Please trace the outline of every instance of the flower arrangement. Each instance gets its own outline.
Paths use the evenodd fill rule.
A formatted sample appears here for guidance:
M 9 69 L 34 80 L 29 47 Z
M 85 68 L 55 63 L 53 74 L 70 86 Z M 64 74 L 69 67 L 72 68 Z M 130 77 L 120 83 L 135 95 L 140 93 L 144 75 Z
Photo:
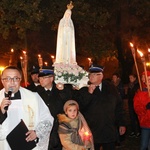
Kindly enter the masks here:
M 66 83 L 75 83 L 81 80 L 82 80 L 83 77 L 87 76 L 87 72 L 82 68 L 79 66 L 75 64 L 69 64 L 57 63 L 59 64 L 55 64 L 54 67 L 55 76 L 55 80 L 59 80 L 59 78 L 63 79 Z

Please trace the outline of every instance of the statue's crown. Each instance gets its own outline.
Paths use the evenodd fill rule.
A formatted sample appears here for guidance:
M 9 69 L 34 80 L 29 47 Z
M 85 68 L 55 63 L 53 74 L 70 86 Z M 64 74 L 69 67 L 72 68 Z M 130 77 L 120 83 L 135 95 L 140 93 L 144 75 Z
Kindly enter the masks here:
M 73 7 L 72 1 L 69 2 L 71 3 L 67 5 L 67 8 L 71 10 L 74 6 Z

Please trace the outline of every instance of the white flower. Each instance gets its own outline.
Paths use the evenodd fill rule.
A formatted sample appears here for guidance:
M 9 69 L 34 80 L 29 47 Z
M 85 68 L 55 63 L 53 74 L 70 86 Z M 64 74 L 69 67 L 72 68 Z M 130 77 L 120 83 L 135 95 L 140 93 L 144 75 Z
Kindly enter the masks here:
M 64 64 L 60 63 L 62 64 L 56 64 L 54 65 L 55 69 L 55 71 L 54 69 L 57 79 L 59 78 L 63 78 L 67 83 L 71 81 L 72 82 L 77 82 L 77 80 L 80 81 L 85 75 L 86 77 L 87 72 L 77 65 L 72 65 Z

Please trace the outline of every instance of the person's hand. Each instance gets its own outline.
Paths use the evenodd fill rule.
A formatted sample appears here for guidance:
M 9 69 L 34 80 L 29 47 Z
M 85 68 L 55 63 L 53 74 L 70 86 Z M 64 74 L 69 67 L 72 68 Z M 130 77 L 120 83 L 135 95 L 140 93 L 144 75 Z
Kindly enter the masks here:
M 146 105 L 146 109 L 150 109 L 150 103 L 149 101 Z
M 120 136 L 121 135 L 125 134 L 126 130 L 126 127 L 125 126 L 120 126 L 119 129 Z
M 11 101 L 7 99 L 9 98 L 7 97 L 5 98 L 3 98 L 3 99 L 0 106 L 1 112 L 4 114 L 6 112 L 5 107 L 9 106 L 11 103 Z
M 65 84 L 60 83 L 56 84 L 57 89 L 59 90 L 63 90 L 64 89 L 64 85 Z
M 35 131 L 33 130 L 29 130 L 26 134 L 27 138 L 26 136 L 26 140 L 27 142 L 32 141 L 38 138 L 37 137 L 37 136 Z
M 96 85 L 92 84 L 90 84 L 88 88 L 88 92 L 92 94 L 94 91 L 96 87 Z

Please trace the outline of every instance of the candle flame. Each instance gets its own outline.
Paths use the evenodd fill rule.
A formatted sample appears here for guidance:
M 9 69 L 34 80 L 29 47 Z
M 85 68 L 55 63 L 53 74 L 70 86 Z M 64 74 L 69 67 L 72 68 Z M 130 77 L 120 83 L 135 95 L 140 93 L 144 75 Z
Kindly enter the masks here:
M 54 59 L 56 57 L 52 55 L 51 54 L 51 58 Z
M 150 63 L 148 62 L 147 61 L 146 66 L 150 66 Z
M 89 132 L 87 131 L 83 133 L 87 136 L 89 136 Z
M 13 47 L 11 50 L 12 54 L 14 51 Z
M 43 63 L 47 66 L 49 64 L 46 62 Z
M 91 61 L 91 58 L 88 58 L 89 61 Z
M 141 51 L 137 50 L 137 51 L 141 57 L 143 57 L 143 53 Z
M 150 48 L 148 48 L 148 52 L 150 53 Z
M 20 59 L 23 59 L 23 57 L 20 57 Z
M 23 51 L 23 54 L 26 54 L 26 51 Z
M 38 57 L 41 58 L 41 56 L 42 55 L 38 54 Z
M 135 46 L 130 42 L 130 46 L 133 47 Z

